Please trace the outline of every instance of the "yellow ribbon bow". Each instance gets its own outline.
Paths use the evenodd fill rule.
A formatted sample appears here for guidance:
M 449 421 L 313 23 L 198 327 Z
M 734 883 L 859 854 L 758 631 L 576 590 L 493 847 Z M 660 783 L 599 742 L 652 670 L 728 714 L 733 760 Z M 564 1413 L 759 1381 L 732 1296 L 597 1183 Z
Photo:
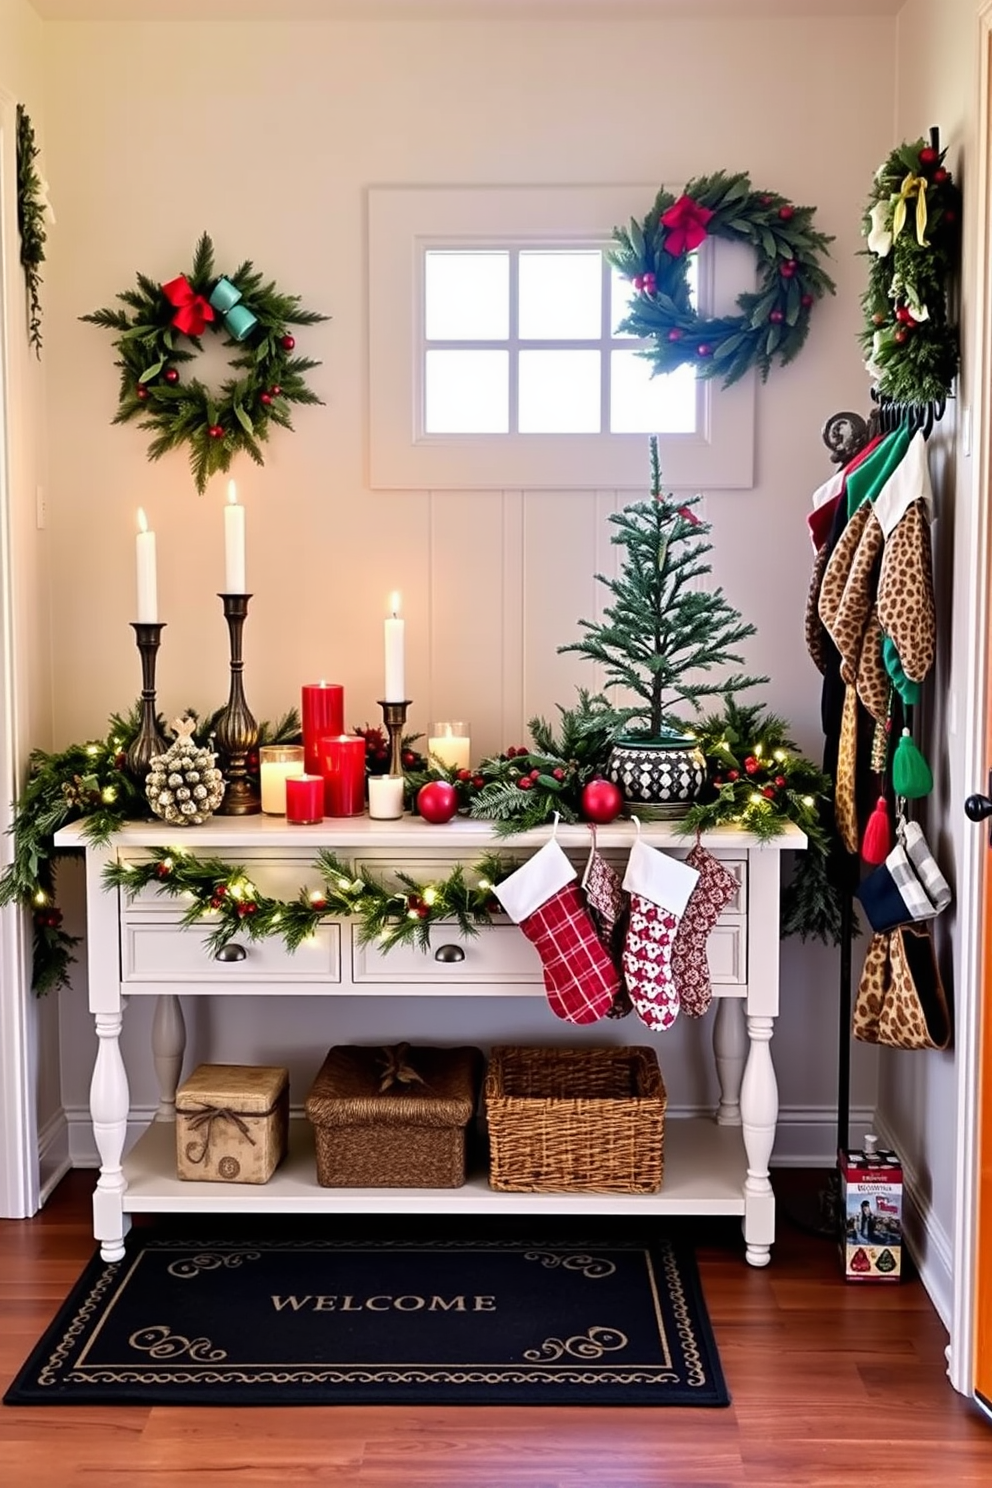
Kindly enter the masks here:
M 892 230 L 893 239 L 897 239 L 905 224 L 909 200 L 916 194 L 916 235 L 919 246 L 925 247 L 929 246 L 926 234 L 928 212 L 926 200 L 927 178 L 909 173 L 904 179 L 894 206 Z

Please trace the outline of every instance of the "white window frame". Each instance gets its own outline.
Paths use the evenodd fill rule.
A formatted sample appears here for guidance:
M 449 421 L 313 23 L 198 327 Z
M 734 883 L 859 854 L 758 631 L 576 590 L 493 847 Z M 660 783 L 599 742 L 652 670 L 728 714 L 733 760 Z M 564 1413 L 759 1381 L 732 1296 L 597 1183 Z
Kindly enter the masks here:
M 422 432 L 419 350 L 422 344 L 422 260 L 426 247 L 497 247 L 502 242 L 586 246 L 595 241 L 609 244 L 613 227 L 643 213 L 658 187 L 374 187 L 369 189 L 369 482 L 372 489 L 645 489 L 647 434 L 489 434 L 426 435 Z M 700 425 L 692 434 L 659 434 L 664 485 L 676 489 L 748 488 L 754 483 L 754 415 L 756 378 L 753 369 L 731 388 L 725 390 L 718 379 L 700 381 Z M 740 289 L 753 287 L 753 276 L 743 285 L 741 252 L 722 240 L 701 264 L 700 293 L 702 307 L 731 307 Z

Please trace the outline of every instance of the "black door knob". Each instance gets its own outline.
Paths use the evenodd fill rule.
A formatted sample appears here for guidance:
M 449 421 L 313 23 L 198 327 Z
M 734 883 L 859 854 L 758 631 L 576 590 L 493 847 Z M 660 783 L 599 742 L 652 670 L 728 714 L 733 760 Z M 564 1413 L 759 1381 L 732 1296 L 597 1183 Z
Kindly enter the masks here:
M 973 822 L 980 822 L 992 815 L 992 798 L 979 794 L 975 794 L 968 797 L 964 803 L 964 811 L 969 820 Z

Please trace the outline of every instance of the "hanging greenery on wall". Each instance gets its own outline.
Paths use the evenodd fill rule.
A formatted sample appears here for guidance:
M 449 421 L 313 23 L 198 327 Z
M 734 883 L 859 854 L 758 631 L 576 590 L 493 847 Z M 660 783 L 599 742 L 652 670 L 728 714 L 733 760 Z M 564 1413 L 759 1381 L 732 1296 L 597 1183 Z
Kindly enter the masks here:
M 41 323 L 42 312 L 40 293 L 42 281 L 40 269 L 45 260 L 46 229 L 45 222 L 54 223 L 54 214 L 48 200 L 47 186 L 36 169 L 36 162 L 40 154 L 30 117 L 22 105 L 18 104 L 16 109 L 17 161 L 17 208 L 21 263 L 25 274 L 28 302 L 28 339 L 40 359 L 42 342 Z
M 958 366 L 958 333 L 948 316 L 947 286 L 959 260 L 961 196 L 944 162 L 946 152 L 920 138 L 894 149 L 875 175 L 861 224 L 869 263 L 869 282 L 862 299 L 865 321 L 859 338 L 866 357 L 866 368 L 884 399 L 909 404 L 940 402 L 949 395 Z
M 779 192 L 753 190 L 748 174 L 719 172 L 691 180 L 677 197 L 662 187 L 645 219 L 613 230 L 616 247 L 607 257 L 632 283 L 636 294 L 618 330 L 649 342 L 642 351 L 656 373 L 666 373 L 688 363 L 700 378 L 721 377 L 728 387 L 755 365 L 765 381 L 775 359 L 783 366 L 795 358 L 806 340 L 813 304 L 834 286 L 819 261 L 833 239 L 813 227 L 814 207 L 797 206 Z M 691 254 L 709 237 L 745 244 L 755 255 L 757 290 L 738 296 L 738 315 L 705 316 L 694 307 L 690 281 Z

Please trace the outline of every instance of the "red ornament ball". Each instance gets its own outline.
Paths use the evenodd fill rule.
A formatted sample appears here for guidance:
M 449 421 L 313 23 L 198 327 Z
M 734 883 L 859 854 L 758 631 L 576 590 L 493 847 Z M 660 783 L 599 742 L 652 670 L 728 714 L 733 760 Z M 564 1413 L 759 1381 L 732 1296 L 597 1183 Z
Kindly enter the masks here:
M 801 296 L 801 304 L 803 308 L 810 308 L 814 303 L 814 295 L 807 293 Z
M 270 392 L 273 399 L 282 395 L 282 389 L 280 385 L 276 384 L 271 387 Z
M 423 786 L 417 794 L 417 808 L 424 820 L 432 824 L 445 824 L 455 816 L 457 809 L 457 794 L 454 786 L 447 781 L 432 781 Z
M 934 171 L 933 176 L 934 183 L 942 184 L 949 179 L 949 172 L 942 167 Z
M 139 384 L 136 389 L 136 396 L 141 401 L 147 400 L 149 396 L 149 389 L 143 384 Z
M 674 343 L 682 339 L 683 333 L 681 329 L 677 327 L 672 327 L 667 334 L 668 341 Z
M 208 431 L 209 437 L 216 439 L 220 439 L 224 437 L 224 430 L 222 426 L 218 424 L 209 426 Z
M 935 163 L 939 157 L 939 152 L 935 149 L 928 146 L 919 151 L 918 158 L 921 164 L 926 165 Z
M 795 210 L 793 206 L 788 203 L 779 208 L 778 215 L 781 220 L 786 221 L 790 220 L 794 215 Z
M 794 277 L 798 269 L 798 264 L 796 260 L 792 259 L 783 262 L 780 269 L 782 277 L 789 278 Z
M 772 309 L 769 314 L 769 321 L 774 324 L 780 324 L 784 319 L 784 312 L 780 309 Z
M 711 345 L 703 343 L 697 347 L 697 354 L 702 358 L 706 358 L 711 356 L 713 352 L 713 348 Z
M 164 376 L 165 381 L 170 385 L 174 385 L 178 383 L 180 374 L 177 368 L 169 366 L 165 369 Z
M 597 778 L 589 782 L 583 789 L 581 796 L 581 805 L 583 814 L 586 819 L 598 824 L 608 824 L 616 819 L 623 805 L 623 795 L 619 787 L 612 781 Z
M 273 400 L 270 393 L 263 391 L 259 396 L 259 400 L 262 406 L 266 407 L 270 406 Z
M 893 335 L 893 340 L 896 344 L 903 345 L 907 340 L 909 336 L 909 329 L 904 325 L 896 329 Z
M 295 339 L 291 334 L 286 334 L 280 338 L 280 345 L 283 350 L 288 351 L 292 351 L 295 347 Z

